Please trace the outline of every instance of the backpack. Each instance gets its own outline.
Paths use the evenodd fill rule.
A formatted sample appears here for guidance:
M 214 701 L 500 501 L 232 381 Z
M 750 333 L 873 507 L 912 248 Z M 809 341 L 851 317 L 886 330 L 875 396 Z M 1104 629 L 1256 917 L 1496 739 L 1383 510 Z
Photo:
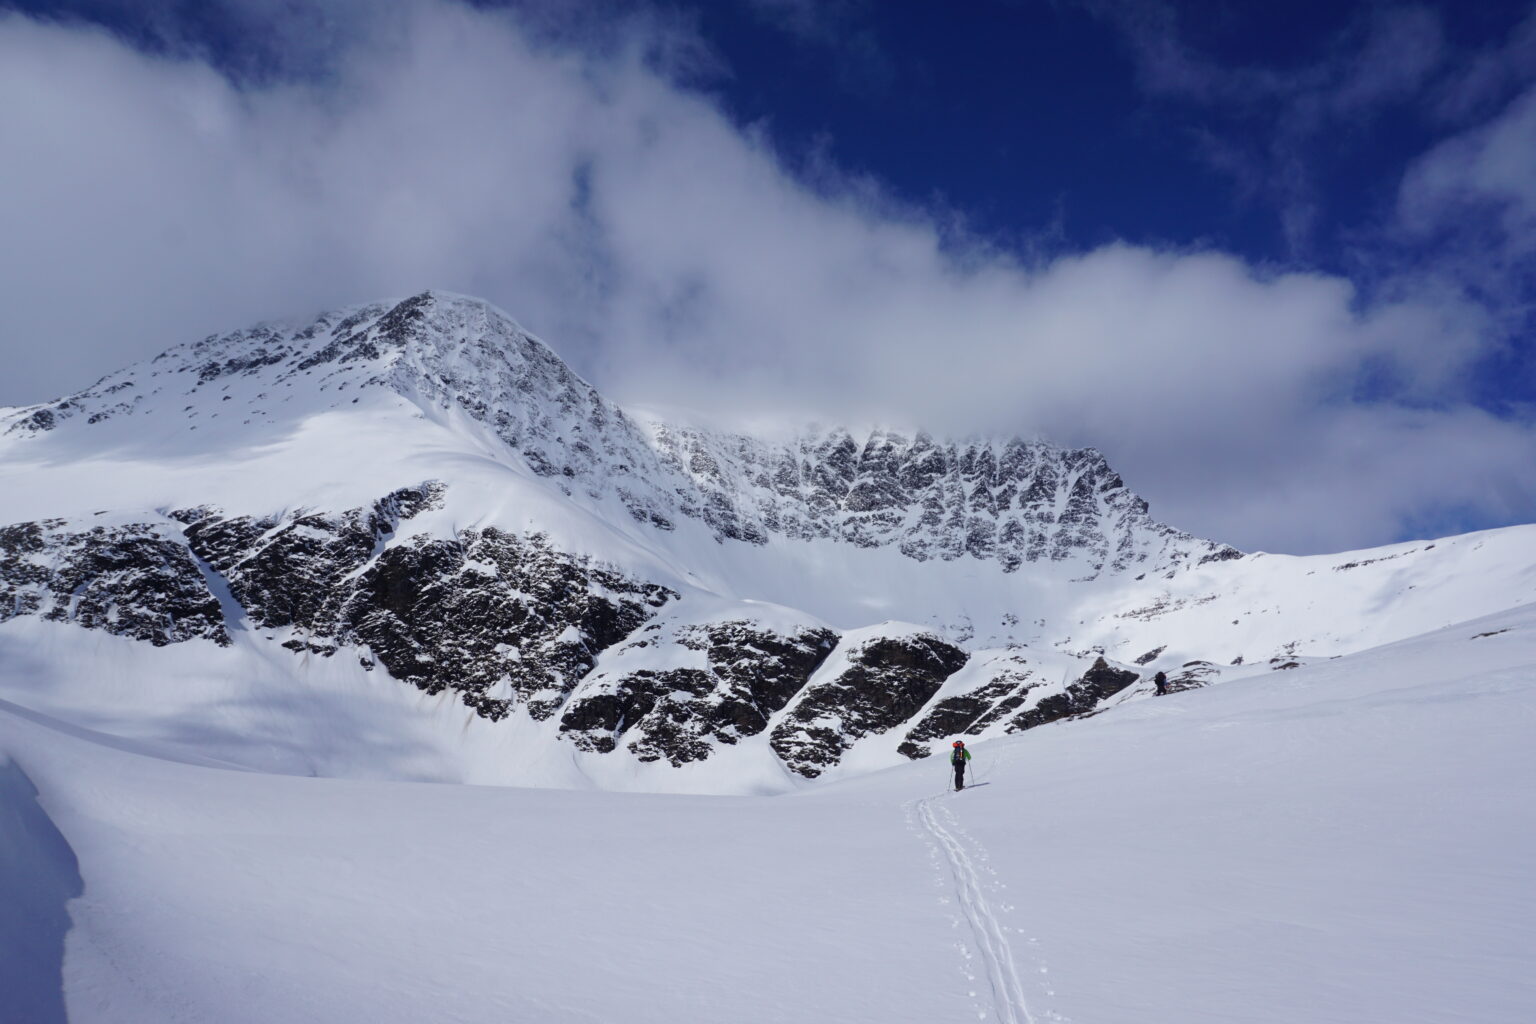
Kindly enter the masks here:
M 952 765 L 961 765 L 965 764 L 967 751 L 963 748 L 952 748 L 951 761 Z

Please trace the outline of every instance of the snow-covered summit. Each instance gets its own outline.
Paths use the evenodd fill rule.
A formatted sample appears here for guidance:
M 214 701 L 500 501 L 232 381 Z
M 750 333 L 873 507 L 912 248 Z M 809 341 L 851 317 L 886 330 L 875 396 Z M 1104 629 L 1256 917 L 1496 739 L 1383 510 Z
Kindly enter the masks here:
M 1158 523 L 1098 452 L 1018 439 L 947 441 L 922 432 L 873 431 L 859 437 L 842 428 L 814 428 L 777 441 L 629 416 L 568 368 L 554 352 L 500 311 L 479 300 L 430 290 L 408 299 L 322 314 L 309 322 L 262 325 L 204 339 L 113 374 L 74 396 L 0 414 L 0 435 L 17 442 L 64 430 L 78 447 L 117 446 L 134 433 L 179 434 L 170 447 L 215 455 L 320 416 L 360 412 L 375 420 L 384 410 L 416 413 L 463 435 L 469 448 L 493 438 L 500 458 L 510 458 L 601 515 L 619 513 L 653 530 L 672 531 L 682 519 L 703 522 L 719 540 L 762 545 L 777 537 L 796 540 L 830 539 L 863 547 L 891 547 L 916 560 L 972 558 L 996 563 L 1009 573 L 1028 563 L 1068 563 L 1068 577 L 1169 570 L 1238 553 Z M 345 457 L 325 471 L 346 474 Z
M 919 433 L 814 429 L 772 440 L 619 410 L 504 315 L 470 299 L 434 294 L 206 339 L 113 375 L 69 399 L 0 414 L 0 1006 L 31 1020 L 776 1020 L 813 1015 L 841 1020 L 1531 1020 L 1531 897 L 1519 884 L 1536 843 L 1523 803 L 1535 772 L 1528 735 L 1536 654 L 1536 525 L 1334 555 L 1242 555 L 1156 524 L 1099 453 L 1009 439 L 944 441 Z M 959 736 L 977 752 L 966 792 L 951 794 L 942 752 Z M 655 943 L 657 907 L 683 941 Z M 591 789 L 713 794 L 709 801 Z M 811 786 L 800 800 L 750 799 Z
M 1247 555 L 1156 522 L 1100 452 L 1014 438 L 943 440 L 917 430 L 816 428 L 770 438 L 625 412 L 503 313 L 475 300 L 431 291 L 410 298 L 212 336 L 108 376 L 76 396 L 0 414 L 0 649 L 27 661 L 28 704 L 55 710 L 78 699 L 73 682 L 42 694 L 35 685 L 87 660 L 80 677 L 132 677 L 110 708 L 115 728 L 134 733 L 223 728 L 232 714 L 261 767 L 352 773 L 372 755 L 321 758 L 305 743 L 312 717 L 364 702 L 393 724 L 365 730 L 447 745 L 450 765 L 418 776 L 668 789 L 777 788 L 927 756 L 948 736 L 997 737 L 1145 696 L 1158 669 L 1180 689 L 1288 668 L 1536 600 L 1530 527 L 1330 558 Z M 168 692 L 163 678 L 183 670 L 200 682 Z M 86 656 L 68 638 L 81 629 L 95 637 Z

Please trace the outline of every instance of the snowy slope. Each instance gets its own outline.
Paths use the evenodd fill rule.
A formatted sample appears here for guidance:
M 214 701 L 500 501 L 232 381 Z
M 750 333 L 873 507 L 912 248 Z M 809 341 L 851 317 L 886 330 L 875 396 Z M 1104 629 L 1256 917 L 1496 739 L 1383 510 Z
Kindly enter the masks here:
M 879 430 L 858 441 L 843 429 L 819 429 L 776 442 L 655 422 L 637 423 L 568 369 L 551 350 L 499 311 L 477 300 L 430 291 L 406 300 L 324 314 L 306 323 L 262 326 L 208 338 L 108 376 L 82 393 L 43 405 L 0 412 L 0 458 L 20 471 L 63 470 L 43 494 L 13 495 L 3 510 L 8 521 L 120 508 L 188 507 L 206 503 L 251 514 L 272 511 L 273 482 L 290 505 L 339 510 L 421 482 L 423 468 L 459 487 L 461 475 L 494 489 L 555 493 L 563 515 L 530 509 L 526 519 L 473 493 L 461 503 L 484 523 L 552 529 L 575 505 L 648 546 L 692 552 L 696 525 L 715 540 L 834 539 L 861 547 L 897 547 L 912 559 L 974 557 L 1016 570 L 1024 562 L 1052 562 L 1077 575 L 1191 564 L 1224 548 L 1155 523 L 1099 453 L 1016 439 L 949 442 Z M 210 459 L 233 470 L 208 479 Z M 587 533 L 578 538 L 587 545 L 616 542 Z M 666 534 L 680 530 L 685 544 L 666 545 Z M 109 473 L 107 460 L 129 469 Z
M 779 791 L 927 756 L 952 734 L 995 737 L 1148 696 L 1153 671 L 1168 671 L 1178 689 L 1281 671 L 1536 601 L 1536 526 L 1332 556 L 1246 555 L 1156 522 L 1099 453 L 1016 439 L 941 440 L 918 431 L 815 429 L 768 439 L 628 413 L 612 404 L 501 312 L 472 299 L 430 292 L 412 298 L 214 336 L 114 374 L 70 398 L 0 413 L 0 696 L 46 714 L 272 772 L 697 792 Z M 384 766 L 369 752 L 382 745 L 403 752 Z
M 941 764 L 910 764 L 788 797 L 682 797 L 309 778 L 231 770 L 96 733 L 10 705 L 0 706 L 0 820 L 22 825 L 0 832 L 0 888 L 29 894 L 23 912 L 0 915 L 0 947 L 29 950 L 30 964 L 0 956 L 0 989 L 38 1021 L 98 1022 L 243 1021 L 845 1021 L 942 1020 L 1324 1024 L 1365 1021 L 1517 1023 L 1536 1015 L 1536 892 L 1528 878 L 1536 837 L 1529 807 L 1536 767 L 1528 726 L 1536 710 L 1536 609 L 1528 607 L 1336 660 L 1175 695 L 978 744 L 973 790 L 947 794 Z
M 939 440 L 916 431 L 816 429 L 765 439 L 619 410 L 501 313 L 470 299 L 432 294 L 204 339 L 43 406 L 0 411 L 0 1019 L 32 1022 L 293 1021 L 842 1021 L 1521 1022 L 1536 1018 L 1536 890 L 1530 885 L 1536 649 L 1536 526 L 1330 556 L 1245 555 L 1158 523 L 1097 452 L 1016 439 Z M 950 794 L 941 752 L 960 735 L 976 753 L 970 791 Z M 1151 697 L 1159 668 L 1176 692 Z

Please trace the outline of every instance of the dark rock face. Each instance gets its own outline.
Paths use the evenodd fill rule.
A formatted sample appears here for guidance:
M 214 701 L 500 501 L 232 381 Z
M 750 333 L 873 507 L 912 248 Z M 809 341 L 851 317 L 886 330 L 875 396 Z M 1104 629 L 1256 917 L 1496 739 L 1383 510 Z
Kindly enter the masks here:
M 1220 669 L 1211 662 L 1200 660 L 1186 663 L 1180 670 L 1168 675 L 1168 693 L 1203 687 L 1219 680 Z M 1242 662 L 1240 658 L 1234 664 Z
M 771 735 L 770 745 L 789 769 L 808 778 L 815 778 L 840 759 L 856 740 L 867 735 L 886 732 L 912 718 L 940 688 L 945 680 L 966 664 L 968 654 L 930 633 L 907 636 L 875 638 L 846 653 L 847 664 L 836 676 L 804 691 Z
M 1244 557 L 1243 552 L 1228 545 L 1223 545 L 1200 559 L 1197 565 L 1204 565 L 1215 562 L 1227 561 L 1240 559 Z
M 69 528 L 59 519 L 0 528 L 0 620 L 34 614 L 163 645 L 198 639 L 230 644 L 219 595 L 226 590 L 250 624 L 288 632 L 287 648 L 331 657 L 346 645 L 363 652 L 365 668 L 381 663 L 391 676 L 433 694 L 450 691 L 485 719 L 500 720 L 520 705 L 538 721 L 560 715 L 559 732 L 581 749 L 608 753 L 622 744 L 641 761 L 684 765 L 769 730 L 768 744 L 789 770 L 813 779 L 837 763 L 859 738 L 909 726 L 898 750 L 910 758 L 928 757 L 931 741 L 957 734 L 977 735 L 1004 721 L 1009 732 L 1092 711 L 1140 677 L 1099 660 L 1080 679 L 1030 704 L 1045 680 L 1017 653 L 994 653 L 976 688 L 938 702 L 917 718 L 947 679 L 968 663 L 966 652 L 931 633 L 874 636 L 841 653 L 837 672 L 809 686 L 840 640 L 831 630 L 808 625 L 785 632 L 743 619 L 677 624 L 653 621 L 679 594 L 553 547 L 543 536 L 517 536 L 493 528 L 461 530 L 451 537 L 397 536 L 417 516 L 441 502 L 441 486 L 430 483 L 397 491 L 367 506 L 336 513 L 300 511 L 280 519 L 227 515 L 208 507 L 175 510 L 159 523 Z M 1174 690 L 1202 684 L 1211 666 L 1193 662 L 1171 682 Z
M 1044 698 L 1034 707 L 1013 718 L 1010 725 L 1020 730 L 1026 729 L 1074 715 L 1084 714 L 1094 710 L 1103 700 L 1123 690 L 1141 677 L 1136 672 L 1110 667 L 1101 656 L 1080 679 L 1066 688 L 1065 692 Z
M 835 646 L 837 636 L 827 629 L 808 628 L 784 635 L 753 623 L 736 620 L 682 627 L 666 637 L 658 626 L 649 627 L 617 651 L 619 665 L 627 653 L 658 650 L 679 661 L 704 662 L 704 668 L 640 669 L 594 680 L 572 699 L 561 721 L 561 729 L 582 749 L 607 752 L 628 736 L 628 749 L 644 761 L 667 760 L 676 766 L 708 757 L 714 742 L 733 744 L 764 731 L 770 718 L 797 694 Z
M 765 545 L 772 537 L 834 539 L 861 547 L 893 547 L 915 560 L 993 560 L 1009 573 L 1036 562 L 1071 562 L 1080 579 L 1134 570 L 1168 572 L 1241 554 L 1159 524 L 1095 448 L 1066 449 L 1020 438 L 947 442 L 921 432 L 813 430 L 784 443 L 675 425 L 638 423 L 574 374 L 551 350 L 485 303 L 426 291 L 402 301 L 322 314 L 306 324 L 263 325 L 203 339 L 106 378 L 79 394 L 19 412 L 5 430 L 25 438 L 120 417 L 176 417 L 178 429 L 195 430 L 219 417 L 272 425 L 282 405 L 284 415 L 344 408 L 364 393 L 387 392 L 435 412 L 457 410 L 484 425 L 536 474 L 594 498 L 616 497 L 637 521 L 662 530 L 674 530 L 682 518 L 702 522 L 722 541 Z M 228 395 L 236 377 L 248 386 Z
M 785 636 L 744 620 L 711 624 L 703 629 L 705 652 L 711 670 L 721 682 L 721 703 L 708 715 L 712 734 L 728 744 L 764 731 L 771 716 L 783 709 L 802 688 L 834 648 L 839 637 L 828 629 L 808 628 Z
M 493 721 L 507 714 L 515 698 L 524 701 L 533 717 L 544 720 L 559 710 L 578 681 L 593 669 L 597 655 L 641 626 L 676 593 L 665 588 L 637 581 L 551 548 L 543 537 L 521 538 L 491 528 L 462 531 L 455 540 L 417 540 L 387 550 L 360 578 L 342 608 L 340 637 L 369 647 L 393 676 L 435 694 L 449 688 L 460 692 L 465 703 Z
M 552 548 L 541 536 L 518 537 L 493 529 L 465 530 L 449 540 L 419 536 L 385 547 L 402 524 L 440 501 L 441 486 L 434 483 L 397 491 L 365 508 L 336 513 L 299 512 L 283 520 L 225 516 L 207 507 L 175 511 L 168 522 L 68 531 L 61 520 L 0 528 L 0 621 L 33 613 L 162 645 L 200 638 L 230 644 L 215 585 L 223 584 L 250 622 L 265 629 L 293 629 L 286 648 L 332 656 L 343 644 L 365 648 L 396 678 L 433 694 L 450 689 L 485 718 L 500 719 L 520 700 L 537 719 L 555 714 L 601 652 L 633 633 L 676 593 Z M 775 673 L 767 670 L 742 692 L 766 708 L 774 705 Z M 735 669 L 722 647 L 720 659 L 727 673 Z
M 693 707 L 714 692 L 716 681 L 708 671 L 694 669 L 639 670 L 621 679 L 612 692 L 596 694 L 574 702 L 562 718 L 561 729 L 582 749 L 606 752 L 616 749 L 620 736 L 634 732 L 628 748 L 644 762 L 666 758 L 675 766 L 706 758 L 713 748 L 702 738 L 708 734 L 703 720 Z
M 403 523 L 440 502 L 440 484 L 398 490 L 368 507 L 339 513 L 300 513 L 282 522 L 248 517 L 224 518 L 200 509 L 181 513 L 192 549 L 227 580 L 231 592 L 254 623 L 267 628 L 294 627 L 302 634 L 285 645 L 330 656 L 344 643 L 367 647 L 394 677 L 433 694 L 452 689 L 481 715 L 497 721 L 521 700 L 535 718 L 546 719 L 560 708 L 576 683 L 592 669 L 598 653 L 627 636 L 675 594 L 551 548 L 541 536 L 518 537 L 492 528 L 462 531 L 452 539 L 415 538 L 386 547 Z M 399 328 L 407 331 L 412 317 L 401 315 Z
M 976 736 L 1023 704 L 1032 690 L 1045 682 L 1021 655 L 1010 655 L 995 660 L 987 666 L 986 682 L 973 690 L 939 701 L 911 728 L 898 748 L 898 752 L 913 759 L 929 756 L 932 751 L 929 745 L 931 741 L 963 734 Z
M 1000 677 L 969 693 L 939 701 L 908 733 L 898 748 L 898 752 L 911 759 L 926 757 L 933 751 L 925 744 L 935 739 L 981 730 L 972 728 L 1004 698 L 1019 690 L 1018 679 L 1010 677 Z
M 999 562 L 1008 573 L 1034 562 L 1060 562 L 1085 554 L 1089 577 L 1144 566 L 1160 569 L 1194 562 L 1219 548 L 1152 521 L 1146 502 L 1131 492 L 1096 449 L 1066 449 L 1015 439 L 1002 442 L 941 443 L 924 433 L 873 432 L 861 443 L 844 430 L 808 435 L 789 445 L 771 446 L 745 436 L 727 437 L 667 425 L 657 430 L 655 441 L 664 466 L 686 477 L 703 496 L 684 500 L 682 514 L 706 519 L 723 536 L 760 544 L 774 533 L 797 539 L 834 538 L 862 547 L 894 546 L 915 560 L 972 558 Z
M 344 581 L 371 560 L 400 524 L 438 501 L 442 486 L 434 483 L 397 491 L 366 509 L 356 509 L 337 514 L 300 514 L 284 522 L 250 517 L 223 518 L 206 510 L 185 510 L 172 516 L 190 522 L 185 531 L 191 549 L 227 580 L 231 592 L 255 624 L 268 628 L 296 626 L 315 636 L 335 636 L 347 588 Z
M 58 421 L 54 410 L 43 408 L 36 411 L 12 426 L 8 432 L 21 432 L 25 431 L 42 432 L 52 430 Z
M 224 646 L 230 644 L 221 607 L 187 548 L 150 524 L 132 524 L 75 531 L 65 530 L 63 520 L 0 527 L 0 621 L 29 614 L 144 641 L 159 646 L 202 638 Z
M 930 741 L 957 735 L 978 735 L 1006 718 L 1005 732 L 1011 733 L 1097 710 L 1103 701 L 1125 689 L 1141 677 L 1137 672 L 1111 667 L 1101 656 L 1081 678 L 1063 687 L 1060 682 L 1046 679 L 1030 666 L 1022 656 L 1010 655 L 990 663 L 986 682 L 974 690 L 937 702 L 909 732 L 897 751 L 915 760 L 931 755 Z M 1059 688 L 1059 692 L 1049 693 L 1024 710 L 1035 692 L 1044 687 Z

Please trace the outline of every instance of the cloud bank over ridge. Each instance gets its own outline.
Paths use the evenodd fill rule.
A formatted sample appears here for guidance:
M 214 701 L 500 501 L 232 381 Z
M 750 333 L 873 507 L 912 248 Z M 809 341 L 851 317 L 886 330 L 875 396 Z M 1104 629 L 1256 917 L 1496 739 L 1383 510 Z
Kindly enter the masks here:
M 1536 502 L 1526 471 L 1536 453 L 1531 425 L 1471 402 L 1474 370 L 1505 341 L 1495 317 L 1450 280 L 1419 278 L 1411 288 L 1250 264 L 1227 253 L 1121 245 L 1027 260 L 945 214 L 892 201 L 875 183 L 826 166 L 790 167 L 761 126 L 735 124 L 689 73 L 687 30 L 642 17 L 622 37 L 551 31 L 535 17 L 422 2 L 352 33 L 302 72 L 236 82 L 194 53 L 142 51 L 97 28 L 0 15 L 0 154 L 9 184 L 0 201 L 0 328 L 8 371 L 0 402 L 21 405 L 82 387 L 104 372 L 184 340 L 261 319 L 440 287 L 496 301 L 618 401 L 678 405 L 745 422 L 847 419 L 958 432 L 1007 431 L 1100 447 L 1166 522 L 1250 549 L 1313 551 L 1387 542 L 1413 533 L 1532 517 Z M 1502 190 L 1512 238 L 1527 230 L 1509 153 L 1536 134 L 1521 106 L 1490 128 L 1433 153 L 1407 178 L 1401 208 L 1414 224 L 1432 223 L 1474 186 Z

